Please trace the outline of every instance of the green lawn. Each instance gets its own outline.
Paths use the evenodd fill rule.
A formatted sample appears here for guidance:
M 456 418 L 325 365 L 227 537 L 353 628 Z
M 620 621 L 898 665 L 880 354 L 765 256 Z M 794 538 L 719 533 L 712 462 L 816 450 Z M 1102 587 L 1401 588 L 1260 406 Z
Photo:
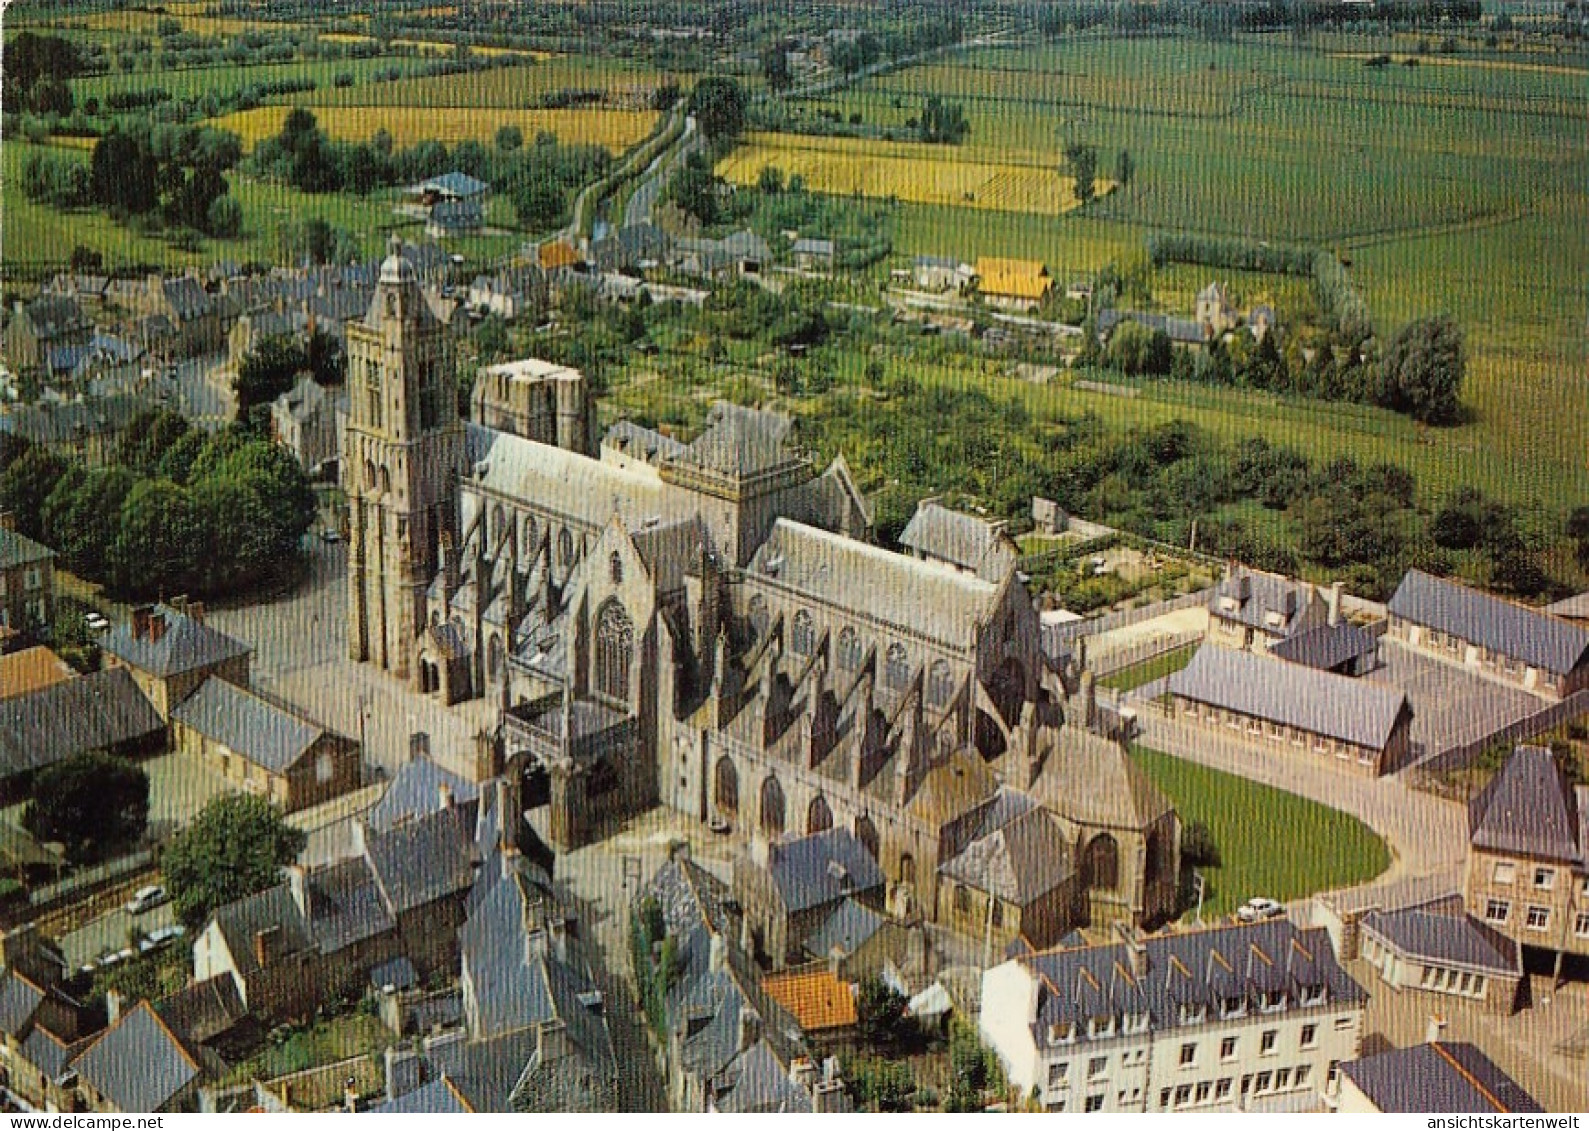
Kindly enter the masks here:
M 269 1044 L 233 1068 L 229 1078 L 234 1080 L 267 1079 L 380 1051 L 391 1039 L 390 1033 L 374 1015 L 358 1010 L 308 1027 L 293 1030 L 279 1043 Z
M 1121 691 L 1130 691 L 1181 670 L 1189 664 L 1198 647 L 1193 644 L 1170 651 L 1137 664 L 1132 665 L 1099 679 L 1099 684 L 1104 687 Z
M 1198 819 L 1209 824 L 1222 857 L 1222 866 L 1208 869 L 1204 919 L 1230 913 L 1254 895 L 1285 901 L 1371 879 L 1389 867 L 1390 859 L 1386 845 L 1372 830 L 1352 816 L 1283 791 L 1139 746 L 1133 754 L 1155 783 L 1174 801 L 1184 824 Z

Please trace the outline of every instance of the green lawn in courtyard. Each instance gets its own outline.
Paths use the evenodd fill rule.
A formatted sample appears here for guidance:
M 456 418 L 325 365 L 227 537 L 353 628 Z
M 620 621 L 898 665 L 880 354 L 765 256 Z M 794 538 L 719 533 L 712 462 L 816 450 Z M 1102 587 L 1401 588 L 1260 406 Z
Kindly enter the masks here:
M 1179 671 L 1186 667 L 1198 648 L 1196 644 L 1178 648 L 1124 668 L 1099 679 L 1099 684 L 1104 687 L 1121 691 L 1131 691 L 1141 686 Z

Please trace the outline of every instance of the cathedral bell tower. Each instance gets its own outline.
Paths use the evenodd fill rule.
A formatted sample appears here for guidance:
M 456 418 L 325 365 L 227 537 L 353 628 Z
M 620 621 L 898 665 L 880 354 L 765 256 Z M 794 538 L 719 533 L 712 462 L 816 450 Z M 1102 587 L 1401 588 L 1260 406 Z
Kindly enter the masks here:
M 351 659 L 370 662 L 402 678 L 418 681 L 417 643 L 425 625 L 426 593 L 438 566 L 438 551 L 444 532 L 457 542 L 457 484 L 466 457 L 464 431 L 459 420 L 446 329 L 427 304 L 413 266 L 402 254 L 401 240 L 393 236 L 380 269 L 372 303 L 362 319 L 348 322 L 346 332 L 350 410 L 341 456 L 341 480 L 350 511 L 349 566 L 349 646 Z

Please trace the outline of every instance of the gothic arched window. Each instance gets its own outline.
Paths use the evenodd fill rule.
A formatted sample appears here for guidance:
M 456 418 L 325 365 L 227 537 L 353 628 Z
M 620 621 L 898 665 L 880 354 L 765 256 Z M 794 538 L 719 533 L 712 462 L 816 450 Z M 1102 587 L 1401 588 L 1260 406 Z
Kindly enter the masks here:
M 781 836 L 785 827 L 785 796 L 780 784 L 775 776 L 769 775 L 765 780 L 761 791 L 760 806 L 761 828 L 764 835 L 769 839 L 775 839 Z
M 941 659 L 934 662 L 930 669 L 926 691 L 927 701 L 930 706 L 941 707 L 948 703 L 954 689 L 953 671 L 947 661 Z
M 820 795 L 811 802 L 808 808 L 807 825 L 807 834 L 814 834 L 827 830 L 833 826 L 833 815 L 831 809 L 825 799 Z
M 839 665 L 846 669 L 853 670 L 859 667 L 862 659 L 860 642 L 854 628 L 845 627 L 840 634 L 837 648 Z
M 802 609 L 796 613 L 792 623 L 791 640 L 792 651 L 799 655 L 810 655 L 815 647 L 815 630 L 812 615 L 808 610 Z
M 595 684 L 597 692 L 615 699 L 627 701 L 629 697 L 630 671 L 633 656 L 634 634 L 632 622 L 621 604 L 615 599 L 610 599 L 600 607 L 597 617 L 595 659 L 596 663 Z
M 750 622 L 755 639 L 760 641 L 766 634 L 770 624 L 770 617 L 765 599 L 759 594 L 751 598 L 748 611 Z
M 488 669 L 490 679 L 494 681 L 501 679 L 504 657 L 504 645 L 500 636 L 492 635 L 488 651 Z
M 488 542 L 499 542 L 503 540 L 506 534 L 506 522 L 503 508 L 500 503 L 494 505 L 490 514 L 490 523 L 486 533 Z
M 1084 881 L 1089 889 L 1113 890 L 1118 886 L 1119 852 L 1114 838 L 1107 834 L 1099 834 L 1088 844 L 1084 859 Z
M 902 643 L 896 642 L 887 647 L 885 670 L 885 685 L 895 690 L 901 690 L 908 684 L 910 677 L 909 659 L 907 651 Z
M 565 528 L 560 532 L 558 542 L 560 563 L 565 569 L 572 566 L 574 558 L 574 545 L 571 531 Z

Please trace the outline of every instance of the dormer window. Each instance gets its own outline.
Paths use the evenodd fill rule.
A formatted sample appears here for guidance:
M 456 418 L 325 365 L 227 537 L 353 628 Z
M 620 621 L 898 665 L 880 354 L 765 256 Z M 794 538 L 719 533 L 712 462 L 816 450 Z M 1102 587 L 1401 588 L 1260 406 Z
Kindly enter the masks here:
M 1074 1042 L 1076 1033 L 1074 1023 L 1051 1023 L 1048 1028 L 1048 1039 L 1050 1044 L 1064 1044 Z
M 1323 984 L 1313 984 L 1300 987 L 1299 998 L 1300 1004 L 1305 1006 L 1322 1004 L 1325 997 L 1325 990 Z
M 1221 1003 L 1221 1016 L 1226 1019 L 1244 1016 L 1247 1011 L 1247 1003 L 1245 998 L 1240 996 L 1226 996 Z
M 1261 1012 L 1275 1012 L 1286 1007 L 1286 994 L 1282 991 L 1266 991 L 1259 996 L 1259 1008 Z
M 1110 1037 L 1115 1034 L 1115 1017 L 1111 1015 L 1103 1015 L 1090 1018 L 1088 1024 L 1088 1032 L 1089 1038 L 1096 1039 Z
M 1148 1026 L 1148 1015 L 1144 1013 L 1126 1014 L 1123 1018 L 1122 1028 L 1125 1033 L 1138 1033 L 1145 1032 Z M 1202 1020 L 1200 1015 L 1197 1020 Z
M 1180 1023 L 1184 1025 L 1201 1024 L 1206 1018 L 1206 1006 L 1200 1002 L 1195 1003 L 1183 1003 L 1180 1008 Z M 1143 1017 L 1144 1023 L 1147 1018 Z

